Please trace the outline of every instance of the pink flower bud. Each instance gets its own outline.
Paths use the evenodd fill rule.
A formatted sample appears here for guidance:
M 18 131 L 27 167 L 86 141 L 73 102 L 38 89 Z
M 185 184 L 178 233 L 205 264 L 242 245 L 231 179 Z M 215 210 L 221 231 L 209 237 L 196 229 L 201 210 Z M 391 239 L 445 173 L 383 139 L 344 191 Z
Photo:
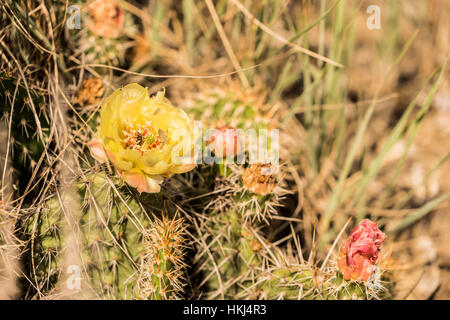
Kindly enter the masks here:
M 94 0 L 89 3 L 88 7 L 90 19 L 89 29 L 95 34 L 102 37 L 109 38 L 116 38 L 120 36 L 123 30 L 124 18 L 124 13 L 122 9 L 118 6 L 115 0 Z
M 212 136 L 207 143 L 208 147 L 210 147 L 216 156 L 225 158 L 228 157 L 234 157 L 242 153 L 243 151 L 242 145 L 239 138 L 238 131 L 232 127 L 228 126 L 224 126 L 214 130 L 214 132 Z
M 367 281 L 376 269 L 375 265 L 378 258 L 378 252 L 386 237 L 386 235 L 378 228 L 377 224 L 365 218 L 351 233 L 338 259 L 338 266 L 343 275 L 345 280 L 355 279 L 353 280 Z

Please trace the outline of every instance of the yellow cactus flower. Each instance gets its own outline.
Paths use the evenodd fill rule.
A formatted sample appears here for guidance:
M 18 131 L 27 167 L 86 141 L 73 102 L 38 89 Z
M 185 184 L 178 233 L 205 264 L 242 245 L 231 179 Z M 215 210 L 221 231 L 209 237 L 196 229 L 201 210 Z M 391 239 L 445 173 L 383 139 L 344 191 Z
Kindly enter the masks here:
M 155 193 L 160 191 L 160 185 L 164 176 L 169 178 L 172 174 L 188 172 L 194 168 L 193 151 L 194 142 L 192 121 L 184 111 L 173 106 L 168 99 L 164 97 L 164 91 L 158 92 L 155 97 L 150 97 L 147 89 L 137 84 L 130 84 L 115 91 L 102 105 L 100 115 L 101 121 L 97 136 L 88 145 L 94 158 L 102 162 L 109 160 L 113 165 L 123 180 L 141 192 Z

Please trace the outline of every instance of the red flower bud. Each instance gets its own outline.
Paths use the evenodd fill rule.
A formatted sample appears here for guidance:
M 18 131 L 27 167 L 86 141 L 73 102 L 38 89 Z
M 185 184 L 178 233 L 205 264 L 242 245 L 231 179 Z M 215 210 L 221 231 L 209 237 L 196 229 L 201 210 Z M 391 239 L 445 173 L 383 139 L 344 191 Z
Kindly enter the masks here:
M 355 279 L 353 280 L 367 281 L 376 269 L 375 264 L 378 258 L 378 252 L 381 245 L 387 236 L 378 228 L 377 224 L 365 218 L 352 232 L 342 250 L 338 260 L 338 266 L 343 275 L 345 280 Z

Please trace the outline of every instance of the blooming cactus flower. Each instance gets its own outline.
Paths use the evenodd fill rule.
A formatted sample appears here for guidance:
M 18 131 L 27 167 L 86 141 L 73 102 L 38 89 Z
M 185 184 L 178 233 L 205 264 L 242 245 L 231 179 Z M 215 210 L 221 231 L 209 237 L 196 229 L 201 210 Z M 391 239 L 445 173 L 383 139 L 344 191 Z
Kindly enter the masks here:
M 120 36 L 123 30 L 124 19 L 124 15 L 123 11 L 117 4 L 115 0 L 94 0 L 89 3 L 88 8 L 90 19 L 89 28 L 91 32 L 99 36 L 107 38 L 116 38 Z
M 341 252 L 338 262 L 338 266 L 343 275 L 345 280 L 353 279 L 354 280 L 367 281 L 376 269 L 375 264 L 378 258 L 378 252 L 381 245 L 384 241 L 386 237 L 384 233 L 379 229 L 377 224 L 365 218 L 352 232 Z
M 115 91 L 102 105 L 100 116 L 101 122 L 97 137 L 87 144 L 94 158 L 102 162 L 108 160 L 112 163 L 123 180 L 132 186 L 137 188 L 139 192 L 147 192 L 152 193 L 160 191 L 160 185 L 164 176 L 169 178 L 172 174 L 188 172 L 196 166 L 193 160 L 193 128 L 192 121 L 184 111 L 175 107 L 164 96 L 164 92 L 160 92 L 154 97 L 149 97 L 147 89 L 137 84 L 130 84 Z

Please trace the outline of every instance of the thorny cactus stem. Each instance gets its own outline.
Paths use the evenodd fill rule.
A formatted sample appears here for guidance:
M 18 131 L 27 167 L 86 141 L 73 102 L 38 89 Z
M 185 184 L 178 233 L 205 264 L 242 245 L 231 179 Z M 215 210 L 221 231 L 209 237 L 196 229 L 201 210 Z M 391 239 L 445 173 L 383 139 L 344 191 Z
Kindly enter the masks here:
M 212 276 L 207 283 L 208 289 L 215 295 L 224 293 L 226 298 L 233 298 L 240 291 L 239 286 L 245 283 L 250 278 L 254 268 L 259 262 L 258 258 L 252 248 L 253 239 L 250 231 L 247 231 L 252 227 L 247 224 L 239 213 L 234 210 L 230 210 L 211 219 L 209 225 L 206 229 L 211 235 L 209 240 L 213 257 L 220 273 L 220 280 L 214 272 L 214 267 L 208 263 L 208 269 Z M 226 293 L 219 291 L 223 289 Z
M 144 226 L 148 224 L 148 220 L 136 201 L 129 195 L 111 187 L 110 183 L 105 175 L 99 173 L 86 176 L 86 181 L 79 184 L 79 191 L 82 202 L 80 206 L 82 210 L 78 214 L 78 224 L 81 232 L 80 251 L 82 256 L 83 265 L 78 267 L 82 272 L 81 276 L 85 281 L 96 297 L 103 298 L 124 299 L 133 297 L 134 282 L 130 280 L 137 271 L 138 262 L 142 251 L 141 237 Z M 65 249 L 67 245 L 67 236 L 64 232 L 64 195 L 59 196 L 55 195 L 46 201 L 46 205 L 27 220 L 26 229 L 31 239 L 30 246 L 31 271 L 29 269 L 29 276 L 39 294 L 51 294 L 62 273 L 67 271 L 61 269 L 64 265 L 63 258 Z
M 280 298 L 289 299 L 355 299 L 376 299 L 386 294 L 387 289 L 382 286 L 382 270 L 378 270 L 376 264 L 378 256 L 378 251 L 385 238 L 385 234 L 377 228 L 377 224 L 365 218 L 351 233 L 344 247 L 338 260 L 338 270 L 334 267 L 319 269 L 307 264 L 299 264 L 298 266 L 277 268 L 262 274 L 260 281 L 262 285 L 259 289 L 261 298 L 276 299 Z
M 287 261 L 282 251 L 271 247 L 259 232 L 261 219 L 248 219 L 250 215 L 257 216 L 256 210 L 265 210 L 256 206 L 254 201 L 249 201 L 248 197 L 263 197 L 258 201 L 263 207 L 269 203 L 277 184 L 273 176 L 261 176 L 262 165 L 252 165 L 242 171 L 241 177 L 245 192 L 234 194 L 232 207 L 227 210 L 215 212 L 211 210 L 209 219 L 202 230 L 209 241 L 207 245 L 214 257 L 206 265 L 206 287 L 209 291 L 209 297 L 238 298 L 263 299 L 368 299 L 377 298 L 384 293 L 379 274 L 370 279 L 366 278 L 350 280 L 347 275 L 342 276 L 334 266 L 323 270 L 309 264 L 301 263 L 292 264 L 288 263 L 272 265 L 273 261 L 266 259 L 267 256 L 281 255 L 279 260 Z M 358 238 L 362 246 L 355 244 L 351 251 L 365 255 L 367 245 L 365 239 L 372 239 L 377 251 L 384 238 L 384 234 L 376 228 L 376 224 L 366 221 L 352 233 L 350 239 Z M 221 164 L 217 171 L 230 177 L 230 173 Z M 376 260 L 372 259 L 372 267 Z M 262 219 L 268 223 L 268 219 Z
M 212 207 L 208 215 L 208 219 L 201 227 L 201 232 L 206 239 L 208 248 L 213 256 L 201 265 L 208 272 L 205 276 L 207 280 L 203 281 L 211 297 L 236 298 L 240 293 L 253 284 L 253 280 L 256 276 L 256 271 L 260 264 L 261 260 L 258 252 L 261 248 L 260 239 L 258 235 L 258 230 L 261 226 L 261 221 L 267 218 L 259 219 L 260 215 L 266 213 L 266 206 L 270 206 L 271 200 L 267 194 L 261 194 L 253 193 L 244 187 L 239 179 L 235 188 L 228 191 L 233 195 L 224 210 Z M 216 164 L 216 170 L 219 180 L 224 179 L 232 180 L 236 178 L 226 164 Z M 261 186 L 266 182 L 273 183 L 273 178 L 262 181 Z M 264 190 L 275 189 L 267 186 Z
M 141 273 L 138 285 L 141 298 L 155 300 L 171 300 L 180 298 L 184 282 L 183 271 L 186 265 L 183 261 L 185 241 L 184 235 L 186 227 L 183 217 L 176 219 L 163 215 L 161 219 L 155 218 L 148 230 L 144 236 L 144 256 L 141 263 Z
M 36 170 L 39 163 L 42 168 L 41 156 L 44 151 L 44 146 L 48 141 L 50 130 L 49 120 L 43 98 L 34 91 L 26 89 L 19 80 L 0 72 L 0 120 L 6 124 L 8 132 L 9 138 L 1 141 L 9 141 L 6 145 L 10 148 L 5 153 L 9 158 L 14 169 L 13 179 L 12 183 L 19 196 L 23 195 L 29 188 L 30 177 L 37 176 L 40 171 Z
M 348 281 L 343 280 L 341 275 L 334 268 L 330 268 L 323 270 L 309 264 L 291 264 L 293 265 L 272 266 L 258 273 L 255 289 L 249 293 L 249 297 L 253 299 L 317 300 L 368 299 L 375 298 L 378 292 L 372 288 L 370 289 L 364 282 Z
M 94 297 L 105 299 L 131 299 L 135 298 L 156 299 L 174 299 L 180 296 L 184 284 L 183 277 L 184 233 L 186 227 L 182 218 L 175 219 L 165 215 L 160 219 L 154 215 L 150 217 L 144 208 L 164 208 L 159 196 L 141 197 L 140 202 L 131 194 L 118 187 L 103 173 L 86 175 L 86 180 L 78 184 L 82 201 L 78 224 L 81 232 L 81 249 L 83 265 L 79 266 L 82 272 L 81 276 L 88 288 L 79 288 L 91 290 Z M 47 200 L 46 205 L 38 214 L 31 216 L 27 223 L 27 230 L 31 239 L 31 262 L 32 268 L 29 272 L 29 277 L 42 295 L 53 295 L 58 281 L 65 270 L 60 269 L 64 266 L 64 251 L 67 245 L 67 235 L 63 232 L 64 204 L 56 195 Z

